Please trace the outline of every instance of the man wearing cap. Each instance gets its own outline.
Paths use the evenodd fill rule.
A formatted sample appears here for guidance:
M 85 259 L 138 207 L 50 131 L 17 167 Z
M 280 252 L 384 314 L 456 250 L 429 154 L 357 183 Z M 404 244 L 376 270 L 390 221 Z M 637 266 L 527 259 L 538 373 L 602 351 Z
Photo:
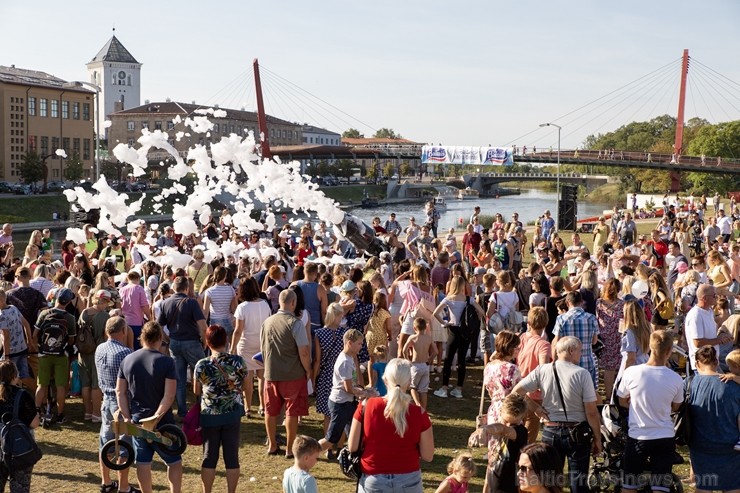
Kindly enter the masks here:
M 385 230 L 389 233 L 393 233 L 397 235 L 402 231 L 400 224 L 396 219 L 396 213 L 391 213 L 388 220 L 386 220 L 383 226 Z
M 105 330 L 107 321 L 110 317 L 108 311 L 112 304 L 112 298 L 110 292 L 100 289 L 93 295 L 93 305 L 82 311 L 78 321 L 80 326 L 86 325 L 90 327 L 96 348 L 91 354 L 78 353 L 78 360 L 82 392 L 83 403 L 85 408 L 85 420 L 97 423 L 101 421 L 100 411 L 102 398 L 95 361 L 95 350 L 105 339 Z
M 101 251 L 100 256 L 101 261 L 111 257 L 116 258 L 116 269 L 120 273 L 126 272 L 130 268 L 131 262 L 127 249 L 123 244 L 126 240 L 122 238 L 118 238 L 114 235 L 109 235 L 108 245 Z
M 550 236 L 553 231 L 555 227 L 555 222 L 551 215 L 550 211 L 546 210 L 544 213 L 544 217 L 541 222 L 540 225 L 542 229 L 542 233 L 545 241 L 549 242 Z
M 167 226 L 164 230 L 164 235 L 159 237 L 157 241 L 157 247 L 161 249 L 167 247 L 175 247 L 176 245 L 175 239 L 174 230 L 172 226 Z
M 453 239 L 449 239 L 444 243 L 445 251 L 449 254 L 450 262 L 450 267 L 456 264 L 461 263 L 462 259 L 461 253 L 457 250 L 456 245 L 456 241 Z
M 40 408 L 47 399 L 49 383 L 53 372 L 56 389 L 56 396 L 58 412 L 57 417 L 57 423 L 64 423 L 66 419 L 64 415 L 65 406 L 66 390 L 69 379 L 68 358 L 66 352 L 66 348 L 73 345 L 76 335 L 76 322 L 74 316 L 66 312 L 67 305 L 75 299 L 74 293 L 69 288 L 61 288 L 57 293 L 54 307 L 45 310 L 40 313 L 36 322 L 32 337 L 34 341 L 39 341 L 40 354 L 35 401 L 37 408 Z M 53 353 L 49 351 L 44 351 L 44 347 L 49 347 L 54 345 L 53 337 L 49 329 L 55 319 L 59 320 L 58 325 L 66 325 L 67 341 L 56 341 L 61 349 Z

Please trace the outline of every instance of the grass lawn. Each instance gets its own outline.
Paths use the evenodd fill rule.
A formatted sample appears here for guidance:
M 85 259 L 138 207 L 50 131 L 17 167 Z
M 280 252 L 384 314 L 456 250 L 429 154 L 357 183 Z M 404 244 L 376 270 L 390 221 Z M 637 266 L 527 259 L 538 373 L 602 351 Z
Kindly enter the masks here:
M 83 492 L 96 491 L 99 480 L 97 453 L 99 425 L 84 422 L 81 399 L 67 400 L 67 412 L 70 422 L 47 429 L 37 429 L 36 434 L 45 456 L 34 468 L 33 491 Z M 422 463 L 424 490 L 432 493 L 446 475 L 446 465 L 458 452 L 466 448 L 468 436 L 474 429 L 480 391 L 482 368 L 477 366 L 469 369 L 463 400 L 438 398 L 430 394 L 429 411 L 432 418 L 436 449 L 433 463 Z M 282 457 L 269 457 L 265 455 L 265 432 L 263 422 L 256 418 L 242 418 L 240 455 L 241 475 L 239 491 L 282 492 L 282 472 L 292 463 Z M 354 491 L 354 484 L 341 474 L 338 464 L 322 458 L 311 472 L 317 479 L 321 493 L 344 493 Z M 183 456 L 184 467 L 183 492 L 201 491 L 200 475 L 201 448 L 190 446 Z M 322 436 L 322 419 L 312 406 L 310 416 L 304 418 L 298 432 L 318 438 Z M 471 482 L 470 492 L 482 491 L 485 466 L 483 459 L 486 449 L 472 449 L 478 468 L 476 476 Z M 153 480 L 156 491 L 168 491 L 165 465 L 156 456 L 153 465 Z M 214 491 L 225 491 L 226 485 L 222 460 L 218 465 Z M 688 464 L 674 467 L 674 472 L 685 482 L 689 473 Z M 430 392 L 439 387 L 433 374 Z M 679 450 L 687 461 L 687 451 L 684 447 Z M 133 469 L 131 475 L 133 484 L 137 484 Z M 685 491 L 690 492 L 694 489 L 684 484 Z
M 346 203 L 351 201 L 358 204 L 363 199 L 365 191 L 371 198 L 384 199 L 386 195 L 386 185 L 367 185 L 363 184 L 349 185 L 344 184 L 331 187 L 325 186 L 318 189 L 323 192 L 328 197 L 342 203 Z
M 96 491 L 100 481 L 97 454 L 99 425 L 84 422 L 81 398 L 67 400 L 67 412 L 70 422 L 47 429 L 36 429 L 36 436 L 45 455 L 35 467 L 33 477 L 33 491 L 82 492 Z M 440 399 L 430 394 L 430 411 L 433 423 L 436 448 L 434 462 L 422 464 L 425 491 L 434 491 L 446 474 L 446 466 L 459 449 L 466 446 L 469 434 L 474 430 L 480 392 L 481 367 L 477 366 L 468 372 L 464 399 Z M 243 418 L 241 430 L 241 475 L 239 491 L 282 492 L 282 473 L 293 463 L 284 458 L 266 456 L 264 442 L 266 436 L 263 422 L 256 418 Z M 343 476 L 337 463 L 322 458 L 311 472 L 318 480 L 320 491 L 342 493 L 354 491 L 354 484 Z M 190 446 L 184 454 L 183 492 L 201 491 L 200 475 L 201 448 Z M 312 406 L 310 416 L 304 418 L 298 432 L 318 438 L 322 436 L 322 418 Z M 167 491 L 165 465 L 155 457 L 153 468 L 155 491 Z M 473 450 L 479 466 L 478 473 L 471 491 L 481 491 L 484 468 L 483 457 L 484 449 Z M 222 460 L 218 466 L 214 492 L 227 490 Z M 432 375 L 431 391 L 439 388 Z M 137 483 L 132 469 L 132 481 Z

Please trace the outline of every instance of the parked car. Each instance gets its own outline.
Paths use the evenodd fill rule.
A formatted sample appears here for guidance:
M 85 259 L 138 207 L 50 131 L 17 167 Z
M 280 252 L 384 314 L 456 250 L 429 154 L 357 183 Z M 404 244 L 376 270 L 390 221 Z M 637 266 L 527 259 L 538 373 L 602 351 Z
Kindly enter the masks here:
M 140 181 L 129 184 L 129 190 L 132 192 L 141 192 L 146 191 L 148 187 L 146 182 L 145 182 Z
M 60 192 L 66 189 L 67 187 L 65 183 L 61 181 L 52 181 L 47 183 L 47 190 L 50 192 Z
M 32 189 L 30 185 L 20 183 L 15 186 L 14 190 L 14 194 L 19 195 L 28 195 L 32 194 Z
M 6 182 L 0 182 L 0 193 L 14 193 L 14 186 Z

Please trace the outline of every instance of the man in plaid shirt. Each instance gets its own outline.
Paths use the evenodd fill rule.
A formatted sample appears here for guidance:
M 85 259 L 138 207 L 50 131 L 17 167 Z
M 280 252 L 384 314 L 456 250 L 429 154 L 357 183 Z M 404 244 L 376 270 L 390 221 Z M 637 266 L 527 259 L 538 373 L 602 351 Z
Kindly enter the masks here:
M 582 353 L 580 359 L 579 366 L 589 371 L 596 388 L 597 385 L 597 374 L 594 356 L 592 349 L 592 345 L 596 343 L 599 332 L 597 318 L 593 315 L 584 311 L 582 307 L 583 300 L 579 291 L 574 291 L 566 294 L 566 302 L 568 306 L 568 311 L 557 317 L 553 331 L 554 337 L 552 344 L 553 360 L 557 359 L 555 348 L 559 339 L 566 336 L 572 336 L 580 339 L 583 345 Z
M 118 409 L 116 394 L 116 388 L 120 366 L 124 358 L 133 352 L 125 343 L 128 328 L 125 319 L 121 317 L 111 317 L 106 323 L 105 331 L 107 336 L 107 341 L 99 345 L 95 352 L 95 361 L 98 377 L 98 383 L 103 396 L 101 412 L 100 447 L 115 437 L 111 427 L 113 415 Z M 110 470 L 100 461 L 102 480 L 100 493 L 112 493 L 118 491 L 136 493 L 141 491 L 128 484 L 128 468 L 118 472 L 119 482 L 110 480 Z M 131 440 L 127 435 L 124 440 Z

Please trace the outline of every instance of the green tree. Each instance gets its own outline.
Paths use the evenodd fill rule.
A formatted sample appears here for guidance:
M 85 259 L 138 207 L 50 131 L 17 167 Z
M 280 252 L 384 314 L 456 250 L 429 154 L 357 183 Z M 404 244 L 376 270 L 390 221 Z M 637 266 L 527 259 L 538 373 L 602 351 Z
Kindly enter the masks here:
M 409 176 L 411 173 L 411 167 L 409 163 L 405 161 L 400 165 L 399 170 L 399 176 L 403 177 L 404 176 Z
M 394 173 L 395 172 L 395 168 L 393 164 L 389 162 L 383 167 L 383 175 L 387 178 L 391 177 Z
M 396 134 L 393 129 L 387 128 L 381 128 L 375 132 L 373 137 L 376 138 L 399 139 L 403 138 L 400 134 Z
M 44 177 L 44 165 L 41 160 L 39 155 L 34 151 L 29 151 L 24 157 L 24 161 L 20 165 L 19 171 L 24 183 L 29 184 L 42 180 Z
M 365 176 L 368 181 L 373 181 L 376 179 L 377 175 L 377 170 L 376 165 L 372 164 L 366 168 L 365 172 Z
M 350 184 L 350 179 L 353 173 L 352 169 L 354 164 L 352 160 L 348 159 L 342 159 L 337 162 L 336 167 L 338 177 L 343 177 L 347 179 L 347 184 Z
M 82 178 L 84 169 L 82 161 L 81 161 L 78 153 L 74 153 L 71 158 L 67 160 L 66 167 L 64 171 L 64 178 L 70 181 L 74 182 Z
M 688 148 L 688 154 L 693 155 L 703 155 L 714 157 L 718 156 L 725 157 L 740 157 L 740 120 L 734 121 L 702 126 L 697 131 L 695 136 L 691 141 Z
M 342 137 L 345 138 L 364 138 L 364 135 L 358 130 L 354 128 L 349 128 L 342 133 Z

